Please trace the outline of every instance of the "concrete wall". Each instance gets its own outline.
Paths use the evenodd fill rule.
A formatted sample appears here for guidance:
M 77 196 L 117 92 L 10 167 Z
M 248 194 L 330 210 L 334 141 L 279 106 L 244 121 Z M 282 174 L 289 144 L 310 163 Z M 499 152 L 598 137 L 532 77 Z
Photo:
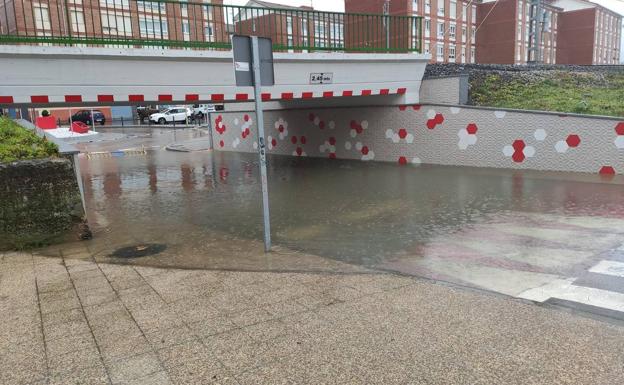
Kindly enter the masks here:
M 0 250 L 30 247 L 78 238 L 89 233 L 85 223 L 80 192 L 71 162 L 66 159 L 42 159 L 0 164 Z
M 421 86 L 419 99 L 422 104 L 464 104 L 468 103 L 468 75 L 461 76 L 457 76 L 423 79 Z
M 232 53 L 225 51 L 201 51 L 183 50 L 62 47 L 0 46 L 0 106 L 31 105 L 47 106 L 54 105 L 88 105 L 168 104 L 237 101 L 253 100 L 253 87 L 236 87 Z M 261 99 L 287 101 L 295 99 L 306 101 L 315 99 L 328 100 L 361 96 L 400 96 L 399 103 L 417 103 L 421 81 L 429 55 L 415 54 L 357 54 L 332 52 L 328 53 L 274 53 L 275 87 L 263 87 Z M 310 84 L 310 73 L 333 73 L 332 84 Z
M 265 115 L 265 130 L 267 137 L 268 153 L 301 156 L 330 157 L 418 164 L 423 163 L 466 166 L 602 173 L 624 173 L 624 122 L 616 119 L 490 109 L 436 105 L 410 105 L 406 106 L 268 111 Z M 216 150 L 233 151 L 253 151 L 257 145 L 254 113 L 232 112 L 212 115 L 213 135 Z

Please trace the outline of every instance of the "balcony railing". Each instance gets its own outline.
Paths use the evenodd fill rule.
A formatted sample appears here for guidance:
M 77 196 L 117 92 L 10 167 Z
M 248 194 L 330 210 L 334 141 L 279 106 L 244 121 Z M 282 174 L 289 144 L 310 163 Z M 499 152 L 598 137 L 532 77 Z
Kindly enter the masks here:
M 127 0 L 4 0 L 0 5 L 0 44 L 146 48 L 151 47 L 203 50 L 227 50 L 231 48 L 231 35 L 236 34 L 256 35 L 271 38 L 276 51 L 309 52 L 318 51 L 373 52 L 422 52 L 422 17 L 323 12 L 297 8 L 283 9 L 220 5 L 189 1 L 157 0 L 149 1 Z

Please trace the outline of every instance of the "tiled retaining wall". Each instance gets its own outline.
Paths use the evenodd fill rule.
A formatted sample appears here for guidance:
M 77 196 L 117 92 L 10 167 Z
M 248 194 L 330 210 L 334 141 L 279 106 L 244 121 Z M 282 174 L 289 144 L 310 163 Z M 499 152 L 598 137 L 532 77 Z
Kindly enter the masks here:
M 425 104 L 458 104 L 462 105 L 468 103 L 468 75 L 462 75 L 460 76 L 454 76 L 426 79 L 422 81 L 419 96 L 420 103 Z
M 269 153 L 284 154 L 299 156 L 330 157 L 418 164 L 423 163 L 468 166 L 583 172 L 610 174 L 624 172 L 624 120 L 551 114 L 436 105 L 412 105 L 397 107 L 370 107 L 265 111 L 265 128 Z M 215 150 L 253 151 L 257 144 L 254 113 L 235 112 L 212 115 Z

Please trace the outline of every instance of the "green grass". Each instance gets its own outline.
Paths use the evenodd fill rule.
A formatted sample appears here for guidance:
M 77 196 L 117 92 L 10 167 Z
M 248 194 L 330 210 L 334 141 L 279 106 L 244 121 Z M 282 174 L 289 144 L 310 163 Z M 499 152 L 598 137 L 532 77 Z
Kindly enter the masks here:
M 58 147 L 53 143 L 37 136 L 36 134 L 18 125 L 11 120 L 5 117 L 0 117 L 0 163 L 6 163 L 21 160 L 44 158 L 58 155 Z
M 624 72 L 603 74 L 591 73 L 573 73 L 560 71 L 534 76 L 519 76 L 515 78 L 505 80 L 499 75 L 490 75 L 471 83 L 471 97 L 473 105 L 534 110 L 538 110 L 624 117 Z

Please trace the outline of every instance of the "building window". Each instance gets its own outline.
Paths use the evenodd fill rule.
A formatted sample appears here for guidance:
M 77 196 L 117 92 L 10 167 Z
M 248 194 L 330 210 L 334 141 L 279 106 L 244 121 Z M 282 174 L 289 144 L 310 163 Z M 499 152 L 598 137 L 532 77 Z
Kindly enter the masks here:
M 543 30 L 545 32 L 550 32 L 551 24 L 551 12 L 546 10 L 544 13 L 544 17 Z
M 443 0 L 439 0 L 438 3 L 438 16 L 444 16 L 445 14 L 445 1 Z
M 468 11 L 467 6 L 465 3 L 462 7 L 462 21 L 465 22 L 467 21 L 467 13 Z
M 467 38 L 467 30 L 466 26 L 462 26 L 462 42 L 465 43 Z
M 166 3 L 160 3 L 145 1 L 137 1 L 137 5 L 138 11 L 144 12 L 148 12 L 160 14 L 164 14 L 166 11 Z
M 307 18 L 303 18 L 302 20 L 301 18 L 301 33 L 304 47 L 308 45 L 308 20 Z
M 168 37 L 168 29 L 166 20 L 162 20 L 148 16 L 141 15 L 139 18 L 139 26 L 141 37 L 163 38 Z
M 49 15 L 48 4 L 33 3 L 33 9 L 35 24 L 36 29 L 45 31 L 51 29 L 51 27 Z
M 213 16 L 212 9 L 210 6 L 202 6 L 202 11 L 204 20 L 213 20 Z
M 292 47 L 294 45 L 292 33 L 292 17 L 288 16 L 287 18 L 286 16 L 286 34 L 288 38 L 288 40 L 286 44 L 288 47 Z
M 455 40 L 456 36 L 456 26 L 455 24 L 451 24 L 449 28 L 449 37 L 451 40 Z
M 431 0 L 425 0 L 425 13 L 427 14 L 431 14 Z
M 74 32 L 81 33 L 85 33 L 84 13 L 80 10 L 72 9 L 70 9 L 70 16 L 72 28 L 73 33 Z
M 326 35 L 324 21 L 314 20 L 314 35 L 315 47 L 321 47 L 321 48 L 326 46 Z
M 438 43 L 437 46 L 437 60 L 439 61 L 443 61 L 444 59 L 444 47 L 442 43 Z
M 444 23 L 440 22 L 438 22 L 438 28 L 437 32 L 438 38 L 443 38 L 445 34 L 445 30 Z
M 451 1 L 450 3 L 449 16 L 451 19 L 455 19 L 456 17 L 457 4 L 456 1 Z
M 428 37 L 430 36 L 431 26 L 431 20 L 427 18 L 425 20 L 425 36 Z
M 130 14 L 126 13 L 121 13 L 110 11 L 101 11 L 101 16 L 102 30 L 104 34 L 115 35 L 121 35 L 132 36 L 132 30 L 131 19 Z
M 100 0 L 100 5 L 104 7 L 118 9 L 129 9 L 129 0 Z
M 466 61 L 466 47 L 462 45 L 461 50 L 461 63 L 465 63 Z
M 204 36 L 206 39 L 206 41 L 213 41 L 214 39 L 214 30 L 212 29 L 212 25 L 204 25 Z
M 429 54 L 430 52 L 430 45 L 428 42 L 424 44 L 424 50 L 426 54 Z
M 448 61 L 451 62 L 455 62 L 456 54 L 456 50 L 455 46 L 451 46 L 449 49 Z
M 344 23 L 335 22 L 335 23 L 330 20 L 330 26 L 331 38 L 332 46 L 341 48 L 344 47 Z M 414 38 L 414 47 L 416 40 Z
M 472 5 L 471 10 L 471 20 L 472 24 L 476 24 L 476 6 L 474 5 Z
M 419 0 L 413 0 L 413 12 L 417 12 L 419 9 Z
M 475 48 L 473 47 L 471 47 L 470 61 L 471 63 L 475 63 Z

